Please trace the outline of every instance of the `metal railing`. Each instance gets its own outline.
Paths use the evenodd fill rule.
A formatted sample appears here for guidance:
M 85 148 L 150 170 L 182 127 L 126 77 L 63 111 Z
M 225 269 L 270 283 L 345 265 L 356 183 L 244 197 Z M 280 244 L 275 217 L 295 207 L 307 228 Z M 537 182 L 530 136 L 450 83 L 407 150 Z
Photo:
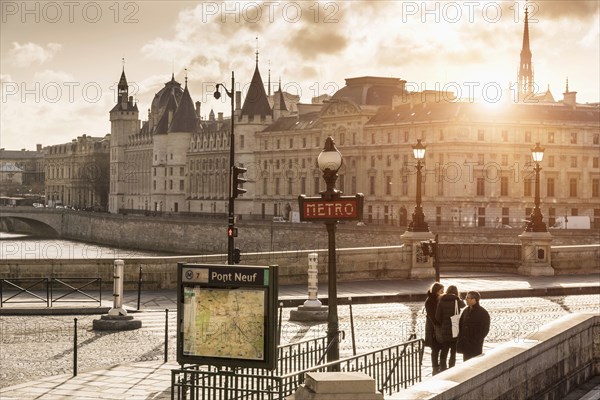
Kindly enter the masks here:
M 58 302 L 97 302 L 100 306 L 102 297 L 102 279 L 98 277 L 92 278 L 85 277 L 79 278 L 66 278 L 60 277 L 50 278 L 47 277 L 43 278 L 22 278 L 0 279 L 0 308 L 6 304 L 21 303 L 36 303 L 41 302 L 46 303 L 46 307 L 52 307 L 53 303 Z M 96 284 L 98 293 L 97 297 L 93 296 L 88 288 Z
M 383 393 L 391 394 L 421 381 L 421 369 L 424 350 L 424 340 L 416 339 L 400 344 L 325 364 L 311 366 L 298 370 L 282 374 L 281 369 L 285 363 L 278 360 L 278 368 L 273 371 L 257 369 L 230 369 L 207 366 L 191 366 L 172 371 L 171 392 L 171 399 L 216 400 L 249 399 L 258 400 L 276 400 L 292 394 L 304 381 L 305 373 L 327 371 L 332 365 L 339 365 L 342 372 L 363 372 L 375 379 L 377 390 Z M 300 355 L 294 359 L 303 359 Z M 325 345 L 327 338 L 322 338 Z

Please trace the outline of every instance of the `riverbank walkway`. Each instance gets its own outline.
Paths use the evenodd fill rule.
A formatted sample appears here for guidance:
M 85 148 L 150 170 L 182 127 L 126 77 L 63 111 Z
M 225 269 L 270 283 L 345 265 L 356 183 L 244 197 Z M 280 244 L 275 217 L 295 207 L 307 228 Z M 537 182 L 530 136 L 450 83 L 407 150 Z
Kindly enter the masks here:
M 71 374 L 51 376 L 0 389 L 0 400 L 17 399 L 170 399 L 171 369 L 179 367 L 175 362 L 150 361 L 118 365 L 105 369 L 81 372 L 75 377 Z M 600 294 L 600 274 L 541 277 L 530 277 L 498 273 L 454 273 L 443 274 L 441 281 L 445 286 L 456 285 L 462 293 L 474 289 L 481 293 L 482 299 Z M 422 301 L 432 279 L 421 280 L 366 281 L 358 282 L 338 282 L 338 297 L 341 302 L 351 297 L 353 304 Z M 15 315 L 38 315 L 55 314 L 72 315 L 96 313 L 106 313 L 113 303 L 103 299 L 102 304 L 92 303 L 69 303 L 50 308 L 34 307 L 25 303 L 5 303 L 0 310 L 0 316 Z M 165 309 L 176 310 L 176 290 L 150 291 L 142 290 L 140 312 Z M 279 300 L 286 308 L 302 304 L 307 297 L 307 285 L 284 285 L 279 287 Z M 126 291 L 123 302 L 135 317 L 137 302 L 137 291 Z M 319 286 L 319 298 L 325 302 L 327 295 L 327 285 Z

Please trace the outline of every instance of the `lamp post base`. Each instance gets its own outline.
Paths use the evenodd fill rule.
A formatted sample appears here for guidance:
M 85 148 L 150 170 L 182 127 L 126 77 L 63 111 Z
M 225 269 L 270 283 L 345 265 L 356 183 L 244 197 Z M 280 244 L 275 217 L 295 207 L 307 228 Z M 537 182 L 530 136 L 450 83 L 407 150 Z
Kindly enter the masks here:
M 521 263 L 518 269 L 518 274 L 529 276 L 554 276 L 555 272 L 551 265 L 551 243 L 553 239 L 549 232 L 524 232 L 518 236 L 521 241 Z
M 403 243 L 407 250 L 410 261 L 409 278 L 414 279 L 435 278 L 435 271 L 433 263 L 433 257 L 424 256 L 421 247 L 421 241 L 426 241 L 433 240 L 435 237 L 433 233 L 429 232 L 418 232 L 406 231 L 401 237 Z

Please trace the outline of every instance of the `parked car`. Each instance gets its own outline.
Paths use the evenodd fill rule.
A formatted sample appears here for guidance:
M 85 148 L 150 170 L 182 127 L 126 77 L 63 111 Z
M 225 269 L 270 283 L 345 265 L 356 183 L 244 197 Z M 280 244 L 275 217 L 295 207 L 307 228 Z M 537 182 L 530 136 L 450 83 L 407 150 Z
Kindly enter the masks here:
M 274 218 L 273 216 L 273 222 L 287 222 L 283 217 L 279 216 L 275 216 Z

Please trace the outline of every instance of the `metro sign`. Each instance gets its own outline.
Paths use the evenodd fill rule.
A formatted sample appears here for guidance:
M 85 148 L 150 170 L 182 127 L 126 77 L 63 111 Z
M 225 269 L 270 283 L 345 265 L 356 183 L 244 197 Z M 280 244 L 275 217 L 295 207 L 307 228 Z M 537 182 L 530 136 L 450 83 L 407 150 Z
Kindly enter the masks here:
M 354 220 L 361 220 L 363 215 L 363 203 L 364 197 L 361 193 L 354 196 L 340 196 L 338 199 L 326 200 L 320 197 L 307 197 L 303 195 L 299 196 L 298 201 L 299 201 L 300 217 L 300 221 L 321 221 Z

